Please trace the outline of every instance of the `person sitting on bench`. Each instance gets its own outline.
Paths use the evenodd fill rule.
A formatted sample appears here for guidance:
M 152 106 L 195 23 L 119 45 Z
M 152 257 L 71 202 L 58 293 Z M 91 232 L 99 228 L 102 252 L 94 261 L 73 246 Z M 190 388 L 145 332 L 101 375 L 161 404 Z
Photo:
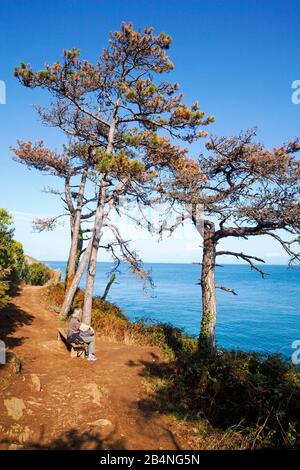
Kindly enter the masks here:
M 78 308 L 74 310 L 74 311 L 69 322 L 68 327 L 68 331 L 67 336 L 69 342 L 75 342 L 79 339 L 86 343 L 88 347 L 88 353 L 87 360 L 94 361 L 97 359 L 95 355 L 95 337 L 93 329 L 87 325 L 81 323 L 81 313 L 83 312 Z

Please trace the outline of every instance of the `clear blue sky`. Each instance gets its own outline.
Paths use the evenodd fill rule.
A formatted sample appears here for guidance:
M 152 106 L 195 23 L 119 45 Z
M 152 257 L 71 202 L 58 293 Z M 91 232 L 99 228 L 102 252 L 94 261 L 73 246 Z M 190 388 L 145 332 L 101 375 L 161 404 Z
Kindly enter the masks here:
M 26 252 L 41 259 L 65 260 L 67 251 L 67 227 L 62 227 L 54 234 L 32 234 L 31 219 L 39 215 L 55 215 L 60 208 L 54 197 L 40 193 L 43 186 L 56 184 L 50 179 L 13 162 L 8 147 L 14 144 L 17 138 L 35 140 L 43 138 L 47 145 L 59 148 L 63 138 L 57 130 L 43 128 L 31 105 L 47 103 L 47 93 L 23 88 L 12 75 L 14 67 L 22 61 L 31 63 L 33 67 L 40 68 L 46 60 L 50 62 L 60 58 L 62 50 L 76 46 L 81 49 L 82 55 L 92 61 L 96 60 L 102 48 L 106 46 L 109 32 L 119 28 L 121 21 L 132 21 L 137 29 L 151 24 L 157 32 L 164 31 L 174 38 L 169 54 L 176 65 L 171 77 L 180 83 L 187 102 L 198 100 L 206 113 L 215 115 L 216 123 L 210 128 L 213 133 L 232 134 L 254 125 L 259 126 L 259 139 L 271 147 L 300 134 L 300 106 L 291 103 L 291 83 L 300 77 L 300 2 L 296 0 L 285 1 L 269 0 L 165 0 L 112 1 L 94 0 L 54 0 L 50 2 L 17 0 L 0 0 L 0 79 L 5 81 L 7 89 L 7 104 L 0 106 L 0 146 L 1 192 L 0 205 L 13 212 L 16 218 L 16 236 L 24 245 Z M 149 240 L 136 240 L 137 246 L 146 261 L 191 261 L 199 258 L 199 240 L 191 234 L 185 242 L 170 240 L 159 245 Z M 250 242 L 248 250 L 265 256 L 269 262 L 283 262 L 278 246 L 257 238 Z

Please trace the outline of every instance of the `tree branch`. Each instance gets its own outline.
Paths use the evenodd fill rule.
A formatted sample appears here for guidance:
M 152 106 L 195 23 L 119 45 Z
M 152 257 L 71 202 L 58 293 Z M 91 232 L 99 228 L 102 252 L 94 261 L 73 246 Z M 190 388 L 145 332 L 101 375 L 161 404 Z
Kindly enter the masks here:
M 254 256 L 243 254 L 245 253 L 240 253 L 229 251 L 218 251 L 217 253 L 216 251 L 216 256 L 221 256 L 225 255 L 234 256 L 237 258 L 240 258 L 247 262 L 251 267 L 251 269 L 253 269 L 260 273 L 263 278 L 268 274 L 261 269 L 255 264 L 254 264 L 252 260 L 258 261 L 259 262 L 264 263 L 266 262 L 262 259 Z
M 294 261 L 300 262 L 300 254 L 299 252 L 297 253 L 291 249 L 291 245 L 295 244 L 293 243 L 298 243 L 299 246 L 300 242 L 300 236 L 295 239 L 288 241 L 283 240 L 279 235 L 271 232 L 265 233 L 270 236 L 279 242 L 282 246 L 286 253 L 290 256 L 290 260 L 289 262 L 290 266 Z
M 226 286 L 219 285 L 215 285 L 215 288 L 220 289 L 227 292 L 231 293 L 236 296 L 238 295 L 234 289 L 225 287 Z

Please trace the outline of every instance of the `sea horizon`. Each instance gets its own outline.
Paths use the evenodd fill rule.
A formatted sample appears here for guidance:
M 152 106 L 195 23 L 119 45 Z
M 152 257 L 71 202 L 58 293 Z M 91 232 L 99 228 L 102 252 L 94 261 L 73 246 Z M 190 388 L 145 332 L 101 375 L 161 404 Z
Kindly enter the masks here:
M 201 262 L 194 261 L 188 262 L 189 261 L 183 262 L 177 262 L 157 261 L 142 261 L 142 264 L 181 264 L 185 265 L 196 264 L 201 265 Z M 270 263 L 266 262 L 264 263 L 260 262 L 256 262 L 257 265 L 268 266 L 285 266 L 292 269 L 299 269 L 300 265 L 296 265 L 290 266 L 288 262 L 286 263 Z M 60 260 L 56 259 L 52 260 L 45 260 L 47 259 L 39 260 L 33 256 L 32 258 L 43 263 L 53 262 L 63 263 L 67 263 L 67 260 Z M 247 266 L 247 264 L 246 263 L 238 262 L 229 263 L 227 262 L 223 262 L 221 263 L 216 263 L 220 266 L 227 265 L 237 266 L 235 265 L 243 266 Z M 115 264 L 111 261 L 109 261 L 97 260 L 97 264 L 100 263 L 108 263 Z M 119 264 L 130 264 L 128 263 L 123 261 Z M 251 267 L 248 266 L 248 270 L 249 268 L 251 271 Z

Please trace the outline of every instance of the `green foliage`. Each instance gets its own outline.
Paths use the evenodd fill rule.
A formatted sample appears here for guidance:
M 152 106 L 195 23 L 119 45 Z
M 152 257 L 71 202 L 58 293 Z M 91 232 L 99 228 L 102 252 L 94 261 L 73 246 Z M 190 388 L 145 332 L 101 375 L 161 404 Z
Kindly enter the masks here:
M 9 301 L 9 294 L 8 296 L 9 287 L 8 282 L 1 280 L 0 281 L 0 309 L 6 307 Z M 0 275 L 1 277 L 1 272 Z
M 129 102 L 136 101 L 137 97 L 136 93 L 135 93 L 134 89 L 130 88 L 132 89 L 129 89 L 125 96 L 126 98 Z
M 26 276 L 27 270 L 27 265 L 24 254 L 22 245 L 20 242 L 13 240 L 14 229 L 12 216 L 4 209 L 0 209 L 0 308 L 6 306 L 9 299 L 9 293 L 11 293 Z
M 152 82 L 149 86 L 149 90 L 150 94 L 152 94 L 156 92 L 157 90 L 157 86 L 153 83 Z
M 167 376 L 163 382 L 157 390 L 157 397 L 166 412 L 173 413 L 194 422 L 203 419 L 215 428 L 227 431 L 233 428 L 237 429 L 248 439 L 250 447 L 257 448 L 300 448 L 300 424 L 298 419 L 300 411 L 300 371 L 277 355 L 262 355 L 254 353 L 219 351 L 212 355 L 203 355 L 199 351 L 189 352 L 185 351 L 183 355 L 181 352 L 170 366 Z
M 16 281 L 25 280 L 27 276 L 28 270 L 28 265 L 26 261 L 24 253 L 22 244 L 16 240 L 12 240 L 11 245 L 11 250 L 12 264 L 14 268 L 13 270 L 14 278 Z
M 9 239 L 12 238 L 14 232 L 13 223 L 13 219 L 11 215 L 4 209 L 0 207 L 0 240 L 2 241 L 4 237 Z
M 49 268 L 43 264 L 41 263 L 34 263 L 28 266 L 28 268 L 27 276 L 26 280 L 28 284 L 39 286 L 43 285 L 50 280 L 51 276 L 51 273 Z

